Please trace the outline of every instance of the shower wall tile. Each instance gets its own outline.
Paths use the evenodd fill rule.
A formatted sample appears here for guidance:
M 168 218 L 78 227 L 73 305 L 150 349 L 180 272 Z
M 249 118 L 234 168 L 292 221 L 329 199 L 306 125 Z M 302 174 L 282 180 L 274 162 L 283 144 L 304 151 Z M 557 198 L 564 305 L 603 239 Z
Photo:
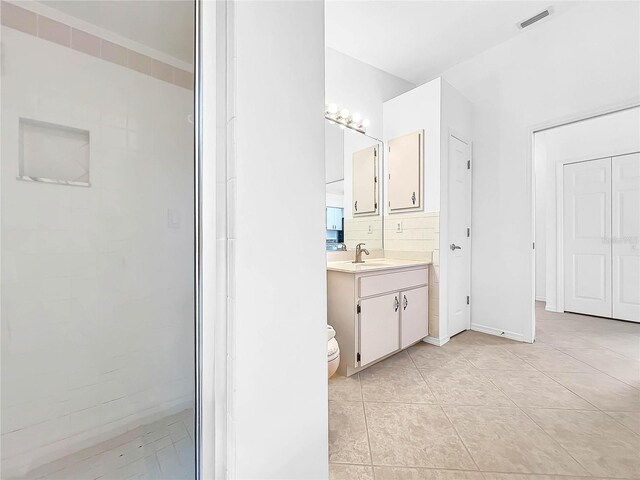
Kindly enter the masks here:
M 64 24 L 40 15 L 38 17 L 38 36 L 43 39 L 57 43 L 63 46 L 69 47 L 71 43 L 71 28 Z
M 0 7 L 1 24 L 32 35 L 37 35 L 37 15 L 30 11 L 12 4 L 2 1 Z
M 193 278 L 192 247 L 193 125 L 186 120 L 192 112 L 192 91 L 125 67 L 128 50 L 75 29 L 71 34 L 71 49 L 53 40 L 62 30 L 45 22 L 39 23 L 49 40 L 37 37 L 37 15 L 2 2 L 3 74 L 2 82 L 1 199 L 2 364 L 2 466 L 4 475 L 19 477 L 32 468 L 134 428 L 143 422 L 189 405 L 193 397 Z M 91 188 L 83 188 L 18 181 L 18 125 L 20 116 L 90 131 Z M 178 212 L 179 227 L 169 229 L 167 211 Z
M 133 70 L 158 79 L 168 83 L 192 90 L 194 86 L 194 77 L 193 73 L 173 66 L 167 63 L 109 41 L 87 32 L 77 29 L 48 17 L 10 3 L 1 1 L 0 18 L 2 25 L 78 51 Z
M 100 38 L 84 31 L 73 28 L 71 34 L 71 47 L 76 50 L 99 58 L 101 55 L 101 42 Z

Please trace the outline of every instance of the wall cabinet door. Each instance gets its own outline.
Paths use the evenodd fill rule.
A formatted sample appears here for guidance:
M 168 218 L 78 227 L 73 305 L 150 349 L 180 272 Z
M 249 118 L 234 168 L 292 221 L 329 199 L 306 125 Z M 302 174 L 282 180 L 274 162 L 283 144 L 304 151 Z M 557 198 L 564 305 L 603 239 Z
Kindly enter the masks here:
M 333 209 L 333 223 L 335 227 L 334 229 L 340 231 L 342 230 L 343 210 L 343 209 L 335 207 Z
M 422 204 L 421 187 L 422 183 L 423 161 L 423 130 L 389 140 L 388 171 L 388 184 L 389 208 L 390 212 L 421 208 Z
M 359 328 L 360 347 L 359 351 L 361 356 L 360 367 L 365 365 L 399 349 L 399 320 L 400 302 L 399 293 L 393 293 L 360 301 Z
M 336 207 L 326 207 L 326 230 L 342 230 L 343 209 Z
M 353 215 L 371 214 L 377 212 L 378 191 L 377 184 L 377 168 L 378 146 L 372 146 L 365 149 L 355 152 L 352 157 L 352 175 Z
M 425 286 L 401 292 L 401 348 L 405 348 L 410 345 L 420 340 L 428 335 L 428 287 Z

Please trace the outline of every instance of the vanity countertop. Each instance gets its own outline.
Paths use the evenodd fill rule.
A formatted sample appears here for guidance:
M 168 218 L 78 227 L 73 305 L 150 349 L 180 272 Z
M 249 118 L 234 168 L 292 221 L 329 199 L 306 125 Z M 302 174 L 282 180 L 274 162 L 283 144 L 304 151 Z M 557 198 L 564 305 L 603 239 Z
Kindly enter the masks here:
M 327 270 L 350 273 L 360 273 L 384 270 L 430 265 L 433 262 L 424 260 L 406 260 L 387 258 L 373 258 L 375 259 L 365 260 L 365 263 L 356 264 L 351 261 L 333 261 L 327 262 Z

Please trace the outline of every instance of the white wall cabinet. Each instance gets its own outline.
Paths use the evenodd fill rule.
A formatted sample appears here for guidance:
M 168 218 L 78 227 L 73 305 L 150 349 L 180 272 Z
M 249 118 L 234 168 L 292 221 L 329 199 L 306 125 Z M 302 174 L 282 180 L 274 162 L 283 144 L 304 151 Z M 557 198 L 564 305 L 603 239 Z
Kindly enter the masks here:
M 419 341 L 428 335 L 428 265 L 422 264 L 377 271 L 359 272 L 328 271 L 328 321 L 336 331 L 336 337 L 341 349 L 341 361 L 338 371 L 343 375 L 349 376 Z
M 326 230 L 334 230 L 341 231 L 343 228 L 343 209 L 335 207 L 326 207 Z
M 354 216 L 369 214 L 376 214 L 378 210 L 378 181 L 377 177 L 378 167 L 378 146 L 376 145 L 354 152 L 352 156 L 352 181 L 353 209 L 352 211 Z
M 389 140 L 388 151 L 388 204 L 390 212 L 417 210 L 422 209 L 423 147 L 423 131 L 422 130 Z

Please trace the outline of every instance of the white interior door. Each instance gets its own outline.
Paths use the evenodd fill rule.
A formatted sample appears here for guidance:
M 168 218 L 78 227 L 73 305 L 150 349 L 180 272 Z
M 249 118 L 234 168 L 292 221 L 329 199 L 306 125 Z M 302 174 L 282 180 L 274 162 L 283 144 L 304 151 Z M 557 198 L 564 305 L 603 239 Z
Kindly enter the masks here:
M 447 267 L 448 277 L 447 285 L 448 289 L 448 336 L 454 335 L 470 328 L 470 306 L 467 299 L 470 294 L 470 239 L 468 231 L 471 219 L 471 172 L 470 168 L 471 152 L 471 146 L 450 134 L 449 141 L 448 186 L 448 210 L 447 231 L 450 244 L 442 247 L 447 249 L 448 261 Z
M 399 323 L 400 293 L 394 293 L 362 300 L 360 304 L 361 309 L 359 318 L 360 330 L 360 346 L 359 351 L 361 356 L 360 365 L 363 366 L 399 349 Z
M 612 248 L 613 318 L 640 322 L 640 154 L 636 153 L 612 158 Z
M 567 311 L 608 317 L 612 316 L 611 278 L 611 157 L 565 165 L 563 175 L 563 232 L 564 308 Z

